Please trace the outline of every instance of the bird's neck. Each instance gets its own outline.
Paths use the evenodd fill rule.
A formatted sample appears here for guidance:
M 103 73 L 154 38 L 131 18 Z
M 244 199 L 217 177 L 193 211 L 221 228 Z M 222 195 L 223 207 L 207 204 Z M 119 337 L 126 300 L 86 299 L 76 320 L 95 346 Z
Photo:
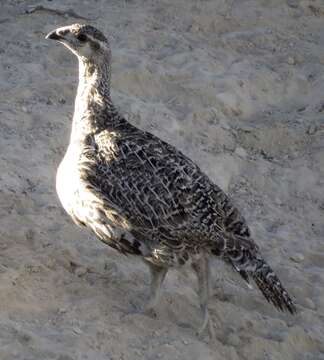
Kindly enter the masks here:
M 110 97 L 110 66 L 108 60 L 106 63 L 98 64 L 91 63 L 80 60 L 79 63 L 79 82 L 75 104 L 75 108 L 72 129 L 71 140 L 81 140 L 90 134 L 95 133 L 103 129 L 113 125 L 119 115 L 114 107 Z

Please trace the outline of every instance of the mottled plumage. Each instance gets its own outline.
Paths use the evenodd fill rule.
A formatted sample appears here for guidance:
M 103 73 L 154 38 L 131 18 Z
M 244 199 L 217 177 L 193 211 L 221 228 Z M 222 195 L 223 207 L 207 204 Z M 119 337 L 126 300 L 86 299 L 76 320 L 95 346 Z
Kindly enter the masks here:
M 272 270 L 262 258 L 244 219 L 223 191 L 216 185 L 189 159 L 175 148 L 150 133 L 140 130 L 125 120 L 115 109 L 110 98 L 110 50 L 106 37 L 92 26 L 76 24 L 52 31 L 47 37 L 60 41 L 78 56 L 80 76 L 70 143 L 57 175 L 57 189 L 59 197 L 65 209 L 77 224 L 90 228 L 103 242 L 123 253 L 141 256 L 150 266 L 153 278 L 150 307 L 156 306 L 160 286 L 169 267 L 183 265 L 189 261 L 198 275 L 201 306 L 204 312 L 203 330 L 210 324 L 207 307 L 209 275 L 208 268 L 208 258 L 214 255 L 222 258 L 233 266 L 247 282 L 251 276 L 267 300 L 280 309 L 295 313 L 295 307 L 291 299 Z

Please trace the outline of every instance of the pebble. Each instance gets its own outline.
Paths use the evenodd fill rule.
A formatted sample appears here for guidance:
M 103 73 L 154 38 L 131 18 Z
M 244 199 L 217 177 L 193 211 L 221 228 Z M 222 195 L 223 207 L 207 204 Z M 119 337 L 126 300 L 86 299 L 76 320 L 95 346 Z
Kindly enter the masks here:
M 316 309 L 316 307 L 312 299 L 308 298 L 307 298 L 303 301 L 305 301 L 305 304 L 309 309 L 314 310 Z
M 4 250 L 8 248 L 8 244 L 4 242 L 2 243 L 0 243 L 0 250 Z
M 303 254 L 299 253 L 297 253 L 293 255 L 289 258 L 293 261 L 297 263 L 299 263 L 303 262 L 305 258 Z
M 80 277 L 84 275 L 88 272 L 88 268 L 86 267 L 80 266 L 81 267 L 77 267 L 75 270 L 75 274 L 79 277 Z
M 247 153 L 244 148 L 240 147 L 236 147 L 235 151 L 235 155 L 236 154 L 241 157 L 241 158 L 246 159 L 247 155 Z
M 193 25 L 192 27 L 192 31 L 195 32 L 200 32 L 201 31 L 201 27 L 198 25 Z
M 28 229 L 25 234 L 26 239 L 29 240 L 33 240 L 35 236 L 35 234 L 33 230 L 32 229 Z
M 117 274 L 118 270 L 118 268 L 116 264 L 117 263 L 110 263 L 106 262 L 104 265 L 104 271 L 111 277 Z
M 19 342 L 25 344 L 31 341 L 32 339 L 32 337 L 28 334 L 24 332 L 18 332 L 18 336 L 17 334 L 18 340 Z
M 287 62 L 289 65 L 295 65 L 296 64 L 296 60 L 292 57 L 288 57 Z
M 75 360 L 73 358 L 68 355 L 63 354 L 62 356 L 62 354 L 56 359 L 59 360 Z
M 298 4 L 299 5 L 297 1 L 295 0 L 287 0 L 287 5 L 290 7 L 295 9 L 298 8 Z
M 45 263 L 46 267 L 48 267 L 50 269 L 54 269 L 56 264 L 55 260 L 53 259 L 49 259 L 46 261 L 46 265 Z
M 26 264 L 25 267 L 26 272 L 31 274 L 32 273 L 38 273 L 42 271 L 42 266 L 40 265 L 30 264 Z
M 73 327 L 73 332 L 79 335 L 82 334 L 82 330 L 78 327 Z
M 307 134 L 310 135 L 312 135 L 316 133 L 317 129 L 318 128 L 314 125 L 310 125 L 307 130 Z
M 227 343 L 230 345 L 234 346 L 235 347 L 239 345 L 240 343 L 240 339 L 237 335 L 232 333 L 232 334 L 229 335 L 227 339 Z

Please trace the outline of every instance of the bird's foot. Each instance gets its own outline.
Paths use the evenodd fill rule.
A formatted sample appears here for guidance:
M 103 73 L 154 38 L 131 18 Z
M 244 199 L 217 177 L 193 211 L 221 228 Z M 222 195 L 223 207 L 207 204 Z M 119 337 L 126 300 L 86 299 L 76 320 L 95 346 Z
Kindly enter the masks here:
M 202 324 L 198 329 L 196 333 L 198 337 L 198 338 L 202 339 L 204 336 L 206 329 L 208 332 L 208 333 L 210 340 L 216 339 L 215 338 L 215 334 L 214 325 L 211 318 L 210 317 L 209 312 L 206 305 L 202 308 L 203 312 L 203 320 Z
M 132 309 L 128 311 L 127 314 L 139 314 L 147 316 L 154 319 L 157 318 L 157 313 L 154 307 L 149 301 L 146 305 L 139 304 L 139 303 L 138 299 L 136 299 L 130 302 L 131 308 Z

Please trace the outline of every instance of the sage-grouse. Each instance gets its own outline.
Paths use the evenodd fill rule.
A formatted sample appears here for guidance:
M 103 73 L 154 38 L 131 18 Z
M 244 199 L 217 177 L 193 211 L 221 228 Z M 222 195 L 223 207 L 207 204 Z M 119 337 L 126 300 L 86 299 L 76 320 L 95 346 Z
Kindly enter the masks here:
M 208 259 L 212 256 L 220 257 L 230 264 L 247 281 L 252 278 L 268 301 L 272 303 L 280 310 L 296 311 L 295 305 L 276 275 L 262 257 L 245 221 L 224 192 L 216 185 L 189 159 L 175 148 L 152 134 L 141 130 L 127 122 L 116 110 L 110 97 L 111 51 L 107 39 L 99 30 L 89 25 L 74 24 L 51 31 L 45 38 L 56 40 L 64 45 L 76 55 L 79 61 L 79 82 L 75 104 L 70 144 L 57 172 L 57 192 L 64 208 L 76 223 L 92 230 L 103 242 L 124 254 L 132 254 L 142 257 L 149 266 L 152 274 L 150 301 L 147 308 L 152 309 L 157 305 L 161 285 L 169 268 L 189 263 L 197 274 L 199 283 L 199 296 L 204 319 L 198 333 L 212 328 L 207 306 L 209 283 Z

